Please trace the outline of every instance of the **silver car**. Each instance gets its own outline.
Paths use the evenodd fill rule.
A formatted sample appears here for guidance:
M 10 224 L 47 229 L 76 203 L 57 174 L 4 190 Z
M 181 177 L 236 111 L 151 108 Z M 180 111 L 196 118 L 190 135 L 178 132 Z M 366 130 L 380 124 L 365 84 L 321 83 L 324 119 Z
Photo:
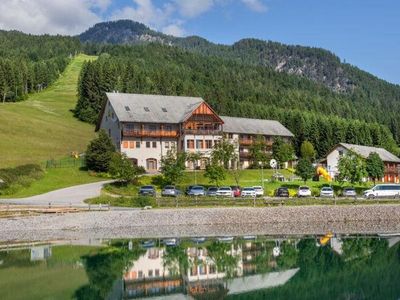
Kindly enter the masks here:
M 334 196 L 334 192 L 332 188 L 330 187 L 323 187 L 320 192 L 320 197 L 328 197 L 333 198 Z
M 174 187 L 176 186 L 169 185 L 164 187 L 161 193 L 161 195 L 165 197 L 168 196 L 177 197 L 180 193 L 180 191 L 179 190 Z
M 343 197 L 356 197 L 357 195 L 355 188 L 351 187 L 346 187 L 348 188 L 344 188 L 342 193 Z
M 202 186 L 192 186 L 189 190 L 187 194 L 190 196 L 205 196 L 206 192 L 204 187 Z

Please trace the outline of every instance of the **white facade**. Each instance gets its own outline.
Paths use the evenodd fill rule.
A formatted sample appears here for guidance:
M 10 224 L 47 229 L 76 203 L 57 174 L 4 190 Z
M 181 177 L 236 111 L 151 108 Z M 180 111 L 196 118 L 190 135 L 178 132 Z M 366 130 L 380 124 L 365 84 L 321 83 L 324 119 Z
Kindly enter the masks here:
M 342 146 L 339 145 L 328 154 L 327 159 L 327 170 L 332 179 L 333 178 L 336 177 L 339 173 L 338 167 L 339 159 L 348 152 L 348 150 Z
M 104 112 L 102 116 L 100 128 L 106 131 L 106 132 L 112 140 L 117 150 L 121 150 L 120 146 L 121 140 L 121 124 L 112 106 L 108 100 L 104 109 Z

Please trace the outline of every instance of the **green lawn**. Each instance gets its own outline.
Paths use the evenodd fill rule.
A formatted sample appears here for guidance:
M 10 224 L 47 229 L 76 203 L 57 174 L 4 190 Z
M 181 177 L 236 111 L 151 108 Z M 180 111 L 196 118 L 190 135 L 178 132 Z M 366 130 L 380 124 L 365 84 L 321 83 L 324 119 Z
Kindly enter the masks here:
M 72 151 L 83 151 L 94 136 L 94 126 L 77 120 L 71 111 L 75 106 L 77 99 L 77 82 L 80 70 L 84 61 L 96 59 L 92 56 L 80 55 L 75 57 L 65 71 L 53 85 L 40 93 L 31 94 L 27 100 L 21 102 L 0 104 L 0 151 L 1 155 L 0 168 L 15 166 L 28 163 L 38 163 L 53 158 L 67 157 Z
M 40 179 L 35 181 L 28 187 L 23 187 L 17 190 L 17 192 L 6 196 L 1 196 L 1 198 L 19 198 L 31 196 L 41 194 L 58 189 L 72 186 L 82 184 L 100 181 L 106 179 L 90 175 L 89 172 L 79 169 L 79 167 L 69 167 L 67 168 L 53 168 L 45 170 L 45 175 Z

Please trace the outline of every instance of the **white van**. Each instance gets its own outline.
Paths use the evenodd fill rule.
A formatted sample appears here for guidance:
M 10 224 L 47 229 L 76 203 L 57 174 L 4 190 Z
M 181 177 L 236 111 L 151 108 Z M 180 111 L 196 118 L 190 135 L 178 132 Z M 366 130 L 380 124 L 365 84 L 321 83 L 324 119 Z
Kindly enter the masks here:
M 376 185 L 371 189 L 364 191 L 364 197 L 367 198 L 396 198 L 396 197 L 400 198 L 400 184 L 380 184 Z

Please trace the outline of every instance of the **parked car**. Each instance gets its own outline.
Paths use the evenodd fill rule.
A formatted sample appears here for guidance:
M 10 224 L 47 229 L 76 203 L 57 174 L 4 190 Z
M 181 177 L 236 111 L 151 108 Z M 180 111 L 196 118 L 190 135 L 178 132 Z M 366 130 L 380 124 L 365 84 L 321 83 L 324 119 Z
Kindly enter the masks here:
M 259 186 L 253 186 L 254 189 L 256 193 L 256 196 L 264 196 L 264 191 L 263 187 Z
M 364 197 L 367 198 L 387 198 L 400 197 L 400 184 L 380 184 L 376 185 L 372 188 L 368 190 L 364 191 Z
M 215 196 L 218 194 L 216 194 L 218 190 L 218 188 L 216 187 L 209 187 L 207 191 L 207 196 Z
M 168 185 L 164 187 L 161 193 L 162 196 L 169 196 L 176 197 L 181 194 L 180 190 L 176 189 L 175 186 L 169 185 Z
M 164 239 L 163 242 L 165 246 L 176 246 L 177 244 L 177 239 L 175 238 L 172 238 L 168 239 Z
M 150 185 L 148 185 L 140 187 L 139 191 L 139 195 L 142 196 L 156 196 L 156 191 L 155 187 Z
M 204 196 L 206 195 L 206 191 L 204 187 L 202 186 L 192 186 L 190 190 L 187 193 L 187 195 L 192 196 Z
M 334 196 L 334 190 L 330 187 L 323 187 L 320 192 L 320 197 L 329 197 L 333 198 Z
M 347 187 L 343 189 L 342 194 L 343 197 L 356 197 L 357 195 L 356 191 L 354 187 Z
M 300 197 L 311 197 L 312 193 L 310 188 L 307 186 L 300 186 L 298 189 L 297 196 Z
M 232 187 L 219 187 L 216 193 L 217 197 L 218 196 L 233 197 L 233 192 L 231 188 Z
M 289 191 L 287 187 L 281 187 L 277 189 L 276 189 L 275 193 L 275 197 L 289 197 Z
M 189 185 L 189 187 L 188 185 L 185 191 L 185 193 L 187 196 L 189 192 L 193 187 L 193 185 Z
M 256 192 L 254 188 L 252 187 L 244 187 L 241 192 L 241 196 L 244 197 L 256 197 Z
M 231 188 L 233 192 L 234 197 L 240 197 L 241 195 L 241 190 L 239 186 L 231 186 Z

